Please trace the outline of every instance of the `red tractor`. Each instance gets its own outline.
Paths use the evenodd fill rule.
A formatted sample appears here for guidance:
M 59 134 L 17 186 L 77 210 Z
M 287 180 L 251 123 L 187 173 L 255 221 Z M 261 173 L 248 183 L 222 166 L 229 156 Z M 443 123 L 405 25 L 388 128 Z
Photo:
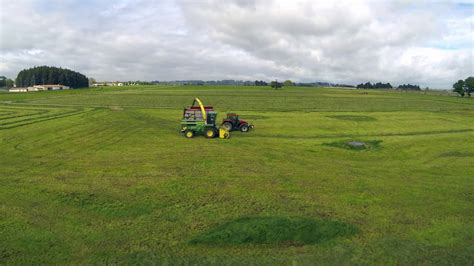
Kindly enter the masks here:
M 239 115 L 235 113 L 227 113 L 227 116 L 223 121 L 222 125 L 226 130 L 230 131 L 235 130 L 239 130 L 242 132 L 248 132 L 249 130 L 254 128 L 254 126 L 250 124 L 243 120 L 239 119 Z

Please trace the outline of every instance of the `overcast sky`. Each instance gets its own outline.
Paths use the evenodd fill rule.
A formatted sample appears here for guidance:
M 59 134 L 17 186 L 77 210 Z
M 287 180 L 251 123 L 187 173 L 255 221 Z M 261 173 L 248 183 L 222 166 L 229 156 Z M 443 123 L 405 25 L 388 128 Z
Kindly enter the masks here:
M 202 79 L 207 80 L 224 79 L 265 80 L 324 81 L 353 84 L 369 81 L 385 81 L 393 84 L 411 83 L 438 88 L 450 88 L 453 82 L 474 74 L 474 1 L 416 1 L 410 0 L 388 1 L 339 0 L 334 1 L 211 0 L 207 1 L 97 0 L 0 0 L 0 75 L 14 78 L 20 70 L 33 66 L 46 65 L 69 68 L 101 81 Z

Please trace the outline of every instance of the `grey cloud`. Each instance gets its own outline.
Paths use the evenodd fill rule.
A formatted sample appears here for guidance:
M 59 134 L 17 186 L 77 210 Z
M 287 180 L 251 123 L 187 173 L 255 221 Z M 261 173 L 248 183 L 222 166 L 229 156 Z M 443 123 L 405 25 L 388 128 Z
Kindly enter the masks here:
M 0 72 L 13 78 L 20 69 L 37 65 L 55 65 L 74 69 L 100 80 L 125 80 L 222 79 L 226 78 L 245 79 L 291 79 L 303 81 L 321 80 L 352 83 L 364 81 L 389 81 L 395 84 L 409 82 L 432 86 L 447 87 L 453 81 L 473 73 L 472 47 L 449 50 L 429 46 L 441 39 L 453 45 L 469 43 L 469 37 L 463 37 L 470 24 L 465 17 L 457 18 L 454 13 L 440 15 L 440 10 L 450 10 L 450 3 L 428 8 L 393 3 L 377 4 L 364 1 L 299 1 L 294 3 L 287 1 L 115 1 L 64 1 L 54 0 L 32 1 L 2 1 L 0 32 Z

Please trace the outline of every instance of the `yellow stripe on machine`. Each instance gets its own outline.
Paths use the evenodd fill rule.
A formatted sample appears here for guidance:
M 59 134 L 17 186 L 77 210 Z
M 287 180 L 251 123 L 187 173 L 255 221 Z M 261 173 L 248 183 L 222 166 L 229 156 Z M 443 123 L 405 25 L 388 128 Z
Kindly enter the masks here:
M 230 132 L 226 129 L 224 127 L 220 127 L 219 130 L 219 138 L 224 139 L 226 139 L 230 138 Z

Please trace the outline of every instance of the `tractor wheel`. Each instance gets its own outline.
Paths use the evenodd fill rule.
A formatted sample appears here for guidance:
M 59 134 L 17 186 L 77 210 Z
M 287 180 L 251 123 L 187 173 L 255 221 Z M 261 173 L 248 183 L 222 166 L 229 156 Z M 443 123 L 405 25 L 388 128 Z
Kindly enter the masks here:
M 240 129 L 241 132 L 248 132 L 249 130 L 249 126 L 246 124 L 245 124 L 241 126 Z
M 231 131 L 233 127 L 231 123 L 230 122 L 226 122 L 222 125 L 227 131 Z
M 186 130 L 188 131 L 185 131 L 185 137 L 188 138 L 193 138 L 194 136 L 194 132 L 190 130 Z
M 212 128 L 208 128 L 205 132 L 205 136 L 208 138 L 214 138 L 216 134 L 215 130 Z

